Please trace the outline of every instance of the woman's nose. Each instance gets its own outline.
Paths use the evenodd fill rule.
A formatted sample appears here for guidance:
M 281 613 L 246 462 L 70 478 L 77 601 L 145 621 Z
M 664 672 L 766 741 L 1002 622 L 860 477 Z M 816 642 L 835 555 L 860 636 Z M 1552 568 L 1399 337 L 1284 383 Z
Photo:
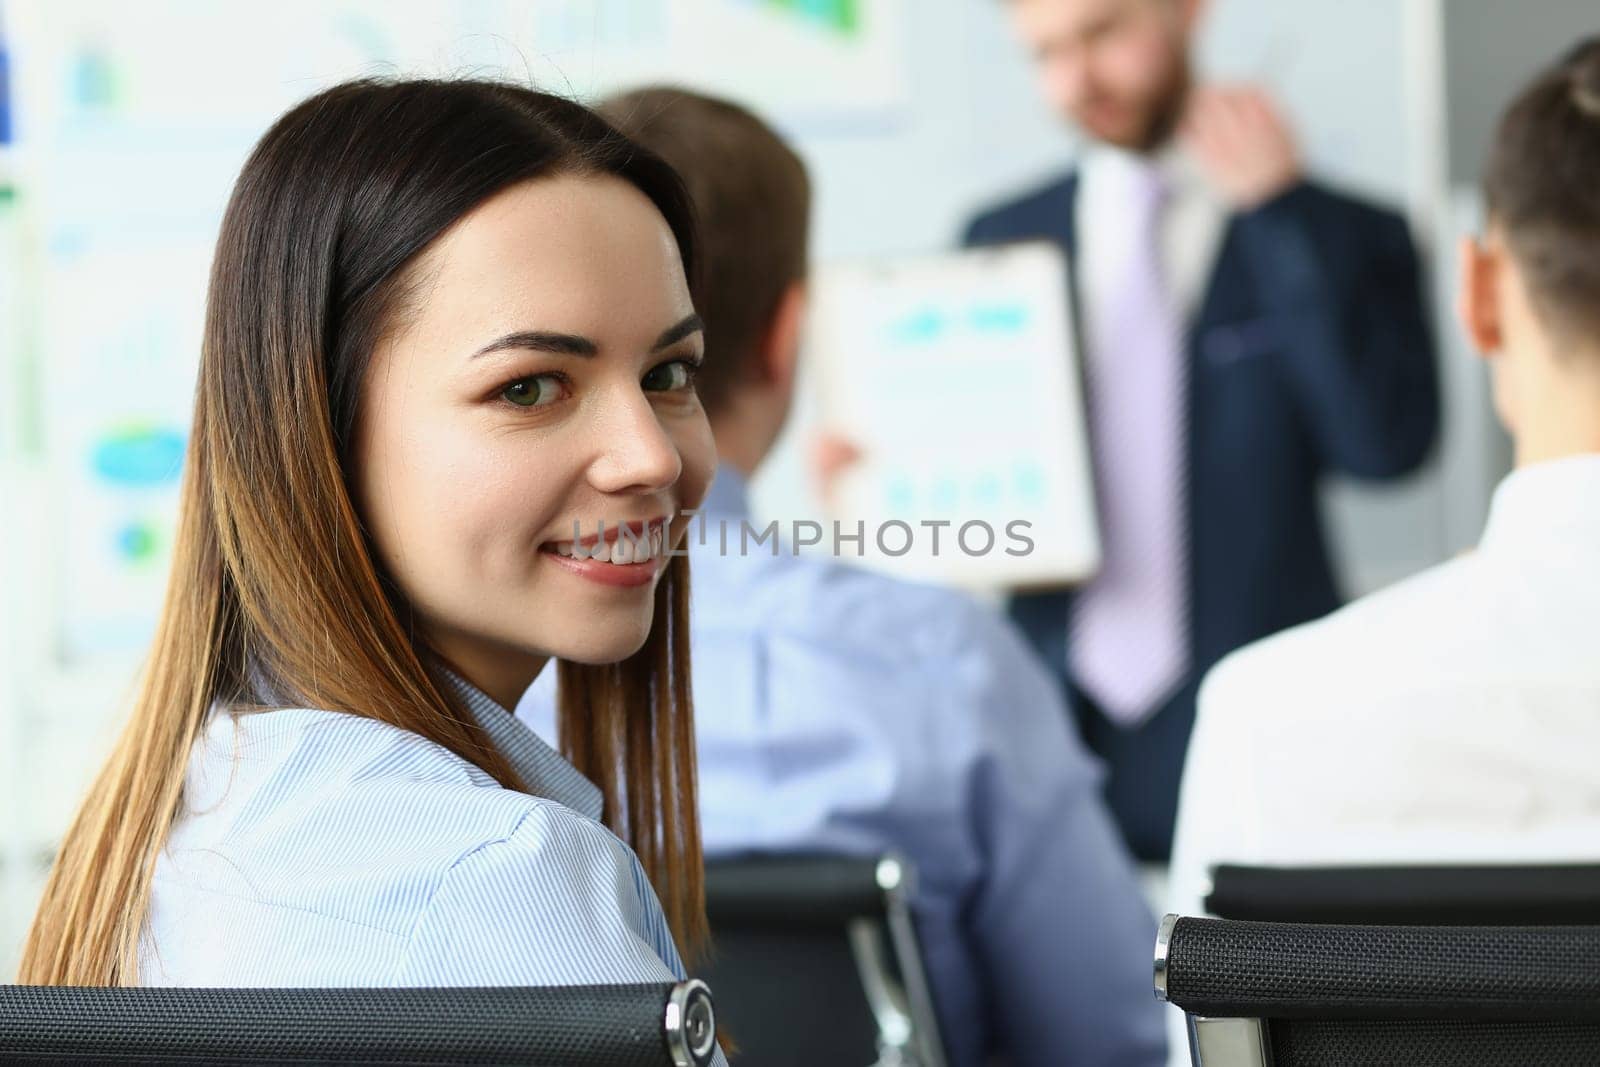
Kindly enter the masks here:
M 682 461 L 678 448 L 646 396 L 636 389 L 623 391 L 610 403 L 605 417 L 595 420 L 597 439 L 589 480 L 597 490 L 607 493 L 638 493 L 664 490 L 676 483 L 682 472 Z

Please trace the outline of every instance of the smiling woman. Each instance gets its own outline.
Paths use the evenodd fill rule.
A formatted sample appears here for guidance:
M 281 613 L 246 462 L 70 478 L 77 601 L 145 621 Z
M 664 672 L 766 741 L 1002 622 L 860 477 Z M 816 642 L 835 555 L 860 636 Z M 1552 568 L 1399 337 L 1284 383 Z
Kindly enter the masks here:
M 504 706 L 513 706 L 546 657 L 600 665 L 625 659 L 644 644 L 653 622 L 652 587 L 666 560 L 654 556 L 629 567 L 628 581 L 601 580 L 619 565 L 595 559 L 592 569 L 559 566 L 552 547 L 605 524 L 614 542 L 621 523 L 658 523 L 698 504 L 706 489 L 713 457 L 706 421 L 691 384 L 702 342 L 672 231 L 648 196 L 618 177 L 572 174 L 519 183 L 493 196 L 440 237 L 414 266 L 427 297 L 374 351 L 354 441 L 354 490 L 378 558 L 424 616 L 433 648 Z
M 687 563 L 668 554 L 706 490 L 715 456 L 693 381 L 704 347 L 687 280 L 693 265 L 687 204 L 672 170 L 574 102 L 492 82 L 417 82 L 341 84 L 290 111 L 264 136 L 238 179 L 216 250 L 174 569 L 159 631 L 127 729 L 65 839 L 25 950 L 20 980 L 33 984 L 540 984 L 653 980 L 683 973 L 677 945 L 695 950 L 704 932 L 686 643 Z M 561 660 L 563 757 L 546 748 L 505 710 L 552 658 Z

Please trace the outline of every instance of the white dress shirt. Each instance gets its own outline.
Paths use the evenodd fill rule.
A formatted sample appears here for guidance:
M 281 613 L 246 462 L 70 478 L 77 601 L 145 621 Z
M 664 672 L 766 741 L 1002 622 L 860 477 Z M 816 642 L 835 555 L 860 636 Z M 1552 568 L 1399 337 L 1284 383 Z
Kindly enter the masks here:
M 1600 455 L 1582 455 L 1520 469 L 1499 485 L 1480 548 L 1327 616 L 1245 648 L 1218 664 L 1204 683 L 1182 786 L 1172 871 L 1170 911 L 1201 915 L 1211 868 L 1222 863 L 1272 866 L 1600 860 L 1600 650 Z
M 1207 181 L 1194 159 L 1175 144 L 1155 155 L 1154 164 L 1163 178 L 1168 194 L 1160 226 L 1160 257 L 1166 280 L 1186 317 L 1192 319 L 1199 309 L 1217 257 L 1229 213 L 1226 204 Z M 1115 254 L 1120 242 L 1111 230 L 1124 224 L 1125 203 L 1118 169 L 1151 165 L 1145 158 L 1107 145 L 1094 145 L 1087 150 L 1080 165 L 1080 189 L 1075 202 L 1076 278 L 1083 316 L 1090 322 L 1109 299 L 1103 288 L 1105 279 L 1116 277 L 1116 271 L 1101 269 L 1100 256 Z

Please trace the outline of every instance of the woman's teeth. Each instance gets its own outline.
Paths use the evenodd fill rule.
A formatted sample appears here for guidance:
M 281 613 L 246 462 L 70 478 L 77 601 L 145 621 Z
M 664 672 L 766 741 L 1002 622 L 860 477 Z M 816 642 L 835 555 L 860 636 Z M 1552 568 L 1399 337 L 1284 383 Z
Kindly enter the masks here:
M 664 543 L 664 524 L 650 524 L 644 537 L 636 539 L 625 533 L 613 541 L 600 541 L 580 552 L 576 550 L 575 543 L 570 541 L 558 542 L 553 545 L 553 551 L 563 556 L 583 558 L 619 565 L 628 565 L 642 563 L 661 554 Z

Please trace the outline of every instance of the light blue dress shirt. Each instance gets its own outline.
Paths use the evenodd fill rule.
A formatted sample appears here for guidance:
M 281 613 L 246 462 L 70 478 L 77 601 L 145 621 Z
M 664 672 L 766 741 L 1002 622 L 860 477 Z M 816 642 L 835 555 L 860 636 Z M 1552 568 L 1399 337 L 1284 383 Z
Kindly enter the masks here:
M 692 646 L 703 834 L 708 855 L 760 850 L 900 851 L 914 862 L 919 882 L 913 902 L 952 1067 L 982 1064 L 991 1052 L 1016 1065 L 1130 1067 L 1164 1063 L 1163 1022 L 1150 985 L 1155 926 L 1142 899 L 1135 871 L 1102 803 L 1099 770 L 1070 729 L 1058 688 L 1005 619 L 956 592 L 891 580 L 860 569 L 754 544 L 741 557 L 739 524 L 748 514 L 744 482 L 723 466 L 707 500 L 705 546 L 691 524 Z M 554 672 L 547 671 L 519 704 L 518 715 L 549 739 L 554 737 Z M 722 521 L 728 523 L 728 556 L 720 551 Z
M 191 754 L 183 808 L 157 863 L 148 925 L 141 943 L 140 978 L 144 985 L 221 986 L 524 986 L 673 981 L 685 973 L 655 893 L 630 849 L 600 823 L 600 790 L 487 695 L 453 677 L 458 694 L 534 794 L 505 790 L 482 769 L 418 735 L 354 714 L 299 708 L 235 713 L 219 705 Z

